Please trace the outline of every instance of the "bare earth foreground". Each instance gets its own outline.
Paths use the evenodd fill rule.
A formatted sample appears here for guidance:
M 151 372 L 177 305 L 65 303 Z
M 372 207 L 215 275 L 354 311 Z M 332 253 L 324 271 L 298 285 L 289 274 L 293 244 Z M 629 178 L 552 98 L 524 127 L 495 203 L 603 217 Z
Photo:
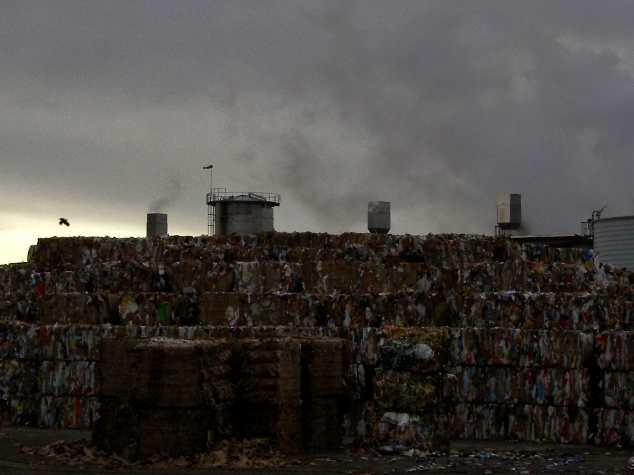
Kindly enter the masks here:
M 69 462 L 62 457 L 51 456 L 51 447 L 68 445 L 82 448 L 81 440 L 89 440 L 91 433 L 83 431 L 50 430 L 10 427 L 0 429 L 0 473 L 33 474 L 54 473 L 127 474 L 158 473 L 167 475 L 204 473 L 225 474 L 309 473 L 330 474 L 360 474 L 415 473 L 419 472 L 453 474 L 489 474 L 512 473 L 520 474 L 551 473 L 615 474 L 634 473 L 628 471 L 628 459 L 634 455 L 634 451 L 586 446 L 541 445 L 522 443 L 498 443 L 461 441 L 453 444 L 449 454 L 435 454 L 421 453 L 397 456 L 369 451 L 350 452 L 346 451 L 324 454 L 318 454 L 282 460 L 262 460 L 262 468 L 240 468 L 239 464 L 228 468 L 193 466 L 183 459 L 156 463 L 152 466 L 123 466 L 119 464 L 87 463 L 90 457 L 80 457 Z

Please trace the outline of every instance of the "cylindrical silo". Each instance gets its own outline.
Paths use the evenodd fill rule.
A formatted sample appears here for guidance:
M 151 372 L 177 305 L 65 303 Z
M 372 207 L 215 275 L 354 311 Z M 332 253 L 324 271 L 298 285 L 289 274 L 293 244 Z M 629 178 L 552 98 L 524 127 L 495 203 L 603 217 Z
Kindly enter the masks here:
M 390 202 L 380 201 L 373 201 L 368 203 L 368 230 L 372 233 L 386 234 L 390 231 L 391 223 Z
M 148 213 L 147 217 L 146 238 L 152 238 L 157 236 L 160 237 L 164 237 L 168 235 L 168 229 L 167 214 L 161 213 Z
M 241 200 L 226 200 L 216 202 L 215 227 L 215 234 L 219 236 L 234 234 L 255 234 L 274 231 L 274 222 L 273 207 L 257 201 Z
M 214 188 L 207 194 L 209 233 L 218 236 L 236 234 L 241 235 L 274 232 L 274 207 L 280 206 L 281 196 L 275 193 L 251 192 L 236 192 L 228 191 L 224 188 Z
M 634 216 L 625 216 L 621 217 L 605 218 L 594 222 L 594 251 L 600 262 L 619 268 L 626 268 L 631 271 L 634 271 Z

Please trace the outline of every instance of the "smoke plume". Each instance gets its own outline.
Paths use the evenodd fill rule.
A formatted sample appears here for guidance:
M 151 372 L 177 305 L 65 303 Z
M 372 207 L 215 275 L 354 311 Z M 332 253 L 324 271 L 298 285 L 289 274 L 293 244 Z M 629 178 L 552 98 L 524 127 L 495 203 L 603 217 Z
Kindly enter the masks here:
M 151 213 L 158 213 L 166 211 L 166 209 L 177 201 L 181 194 L 181 182 L 176 178 L 169 178 L 162 189 L 162 194 L 151 202 L 148 208 Z
M 232 189 L 281 192 L 283 204 L 275 211 L 278 230 L 364 231 L 368 200 L 392 201 L 392 232 L 493 232 L 496 194 L 499 190 L 523 194 L 524 216 L 532 233 L 577 232 L 580 221 L 607 202 L 609 215 L 632 214 L 634 162 L 634 2 L 583 0 L 480 0 L 476 2 L 409 0 L 351 0 L 343 2 L 331 0 L 219 0 L 214 3 L 161 0 L 117 3 L 68 0 L 62 3 L 3 1 L 0 94 L 0 187 L 6 208 L 28 214 L 37 205 L 43 215 L 80 204 L 90 216 L 97 205 L 121 221 L 135 222 L 149 196 L 156 197 L 149 209 L 177 211 L 183 232 L 205 232 L 207 218 L 204 199 L 209 180 L 200 167 L 214 162 L 214 182 Z M 147 195 L 157 181 L 149 170 L 171 170 L 177 161 L 182 174 L 155 194 Z M 33 202 L 33 194 L 48 198 Z

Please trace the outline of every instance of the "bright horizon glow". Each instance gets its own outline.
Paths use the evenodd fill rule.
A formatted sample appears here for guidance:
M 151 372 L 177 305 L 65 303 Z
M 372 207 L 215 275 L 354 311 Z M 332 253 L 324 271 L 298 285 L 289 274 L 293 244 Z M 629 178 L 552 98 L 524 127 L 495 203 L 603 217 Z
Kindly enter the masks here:
M 91 221 L 87 222 L 75 222 L 69 217 L 70 227 L 58 225 L 58 218 L 49 219 L 45 220 L 39 217 L 31 216 L 23 216 L 11 214 L 1 214 L 0 219 L 2 226 L 0 230 L 0 264 L 16 263 L 26 261 L 29 247 L 37 243 L 38 238 L 49 237 L 98 236 L 125 237 L 144 236 L 144 228 L 126 223 L 100 222 Z
M 88 218 L 84 215 L 70 215 L 66 216 L 70 223 L 70 227 L 58 224 L 59 217 L 44 216 L 39 214 L 19 214 L 2 212 L 0 216 L 0 265 L 26 261 L 29 247 L 37 243 L 38 238 L 55 237 L 76 237 L 80 236 L 103 237 L 107 236 L 120 238 L 133 237 L 145 237 L 145 215 L 140 216 L 121 216 L 121 221 L 107 220 L 96 221 L 93 215 Z M 170 235 L 201 235 L 200 231 L 196 231 L 185 223 L 180 221 L 176 218 L 170 222 Z

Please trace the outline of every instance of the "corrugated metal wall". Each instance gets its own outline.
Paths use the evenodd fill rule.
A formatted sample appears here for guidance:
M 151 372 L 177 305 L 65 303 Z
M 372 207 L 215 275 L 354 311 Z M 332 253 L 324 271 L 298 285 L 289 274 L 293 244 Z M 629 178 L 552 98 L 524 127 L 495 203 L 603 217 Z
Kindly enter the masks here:
M 634 272 L 634 216 L 610 218 L 600 220 L 595 223 L 595 228 L 594 250 L 598 255 L 600 262 L 608 264 L 620 268 L 624 267 Z

